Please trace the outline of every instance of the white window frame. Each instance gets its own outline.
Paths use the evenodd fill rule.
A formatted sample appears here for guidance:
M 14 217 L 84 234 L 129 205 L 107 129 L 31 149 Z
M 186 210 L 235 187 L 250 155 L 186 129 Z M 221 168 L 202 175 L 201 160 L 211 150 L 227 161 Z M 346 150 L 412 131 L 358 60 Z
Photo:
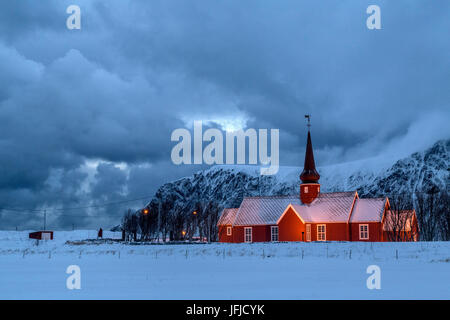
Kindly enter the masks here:
M 272 242 L 276 242 L 279 241 L 279 230 L 278 226 L 271 226 L 271 240 Z M 276 239 L 274 239 L 274 237 L 276 234 Z M 276 232 L 273 231 L 276 230 Z
M 249 243 L 253 242 L 252 241 L 252 227 L 244 227 L 244 242 Z M 249 235 L 249 240 L 247 240 L 247 235 Z M 250 230 L 249 234 L 247 234 L 247 231 Z
M 232 227 L 231 226 L 227 226 L 227 236 L 231 236 L 232 234 Z
M 311 241 L 311 224 L 306 224 L 306 241 L 309 242 Z
M 326 224 L 318 224 L 317 227 L 317 241 L 326 241 Z M 324 232 L 319 232 L 320 227 L 323 227 Z M 322 236 L 319 235 L 323 235 L 323 239 Z
M 308 186 L 305 186 L 304 188 L 304 192 L 305 194 L 308 193 L 309 189 L 308 191 Z
M 359 239 L 362 240 L 369 240 L 369 225 L 367 224 L 359 224 Z M 363 230 L 364 227 L 368 228 L 366 229 L 368 230 Z

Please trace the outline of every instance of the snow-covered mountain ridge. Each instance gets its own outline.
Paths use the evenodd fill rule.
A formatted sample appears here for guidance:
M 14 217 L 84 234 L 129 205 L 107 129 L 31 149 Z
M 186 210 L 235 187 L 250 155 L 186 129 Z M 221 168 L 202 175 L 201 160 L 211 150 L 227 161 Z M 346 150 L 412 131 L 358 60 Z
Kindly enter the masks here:
M 404 193 L 411 193 L 417 191 L 427 191 L 433 188 L 449 190 L 449 160 L 450 140 L 440 140 L 427 150 L 414 153 L 410 156 L 394 162 L 381 158 L 374 158 L 328 166 L 318 167 L 320 175 L 321 190 L 324 192 L 357 190 L 360 196 L 379 196 Z M 244 196 L 298 194 L 302 167 L 281 167 L 277 175 L 271 176 L 260 176 L 259 166 L 241 166 L 218 165 L 184 178 L 161 185 L 151 202 L 167 203 L 171 206 L 194 207 L 195 202 L 203 202 L 216 201 L 221 208 L 229 207 L 238 207 Z

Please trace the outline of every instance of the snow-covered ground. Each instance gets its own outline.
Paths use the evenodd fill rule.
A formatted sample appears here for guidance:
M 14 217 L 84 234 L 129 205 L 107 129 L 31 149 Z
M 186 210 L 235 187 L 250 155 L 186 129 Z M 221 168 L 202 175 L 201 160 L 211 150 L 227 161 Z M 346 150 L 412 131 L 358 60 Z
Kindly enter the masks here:
M 96 231 L 55 232 L 55 239 L 36 245 L 36 241 L 28 239 L 28 232 L 0 231 L 0 299 L 450 299 L 450 242 L 416 243 L 264 243 L 244 244 L 128 245 L 119 243 L 66 245 L 66 240 L 78 240 L 96 237 Z M 78 265 L 81 270 L 81 290 L 69 290 L 66 286 L 67 275 L 66 270 L 69 265 Z M 369 290 L 365 283 L 370 275 L 365 272 L 369 265 L 378 265 L 381 269 L 381 290 Z M 120 238 L 120 233 L 104 232 L 105 238 Z

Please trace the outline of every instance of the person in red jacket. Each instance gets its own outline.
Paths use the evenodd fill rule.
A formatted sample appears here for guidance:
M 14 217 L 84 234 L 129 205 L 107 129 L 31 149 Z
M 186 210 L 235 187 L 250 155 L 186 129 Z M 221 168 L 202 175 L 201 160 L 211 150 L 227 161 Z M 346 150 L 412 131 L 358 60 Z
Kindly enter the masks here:
M 102 238 L 103 236 L 103 231 L 101 227 L 98 232 L 98 238 Z

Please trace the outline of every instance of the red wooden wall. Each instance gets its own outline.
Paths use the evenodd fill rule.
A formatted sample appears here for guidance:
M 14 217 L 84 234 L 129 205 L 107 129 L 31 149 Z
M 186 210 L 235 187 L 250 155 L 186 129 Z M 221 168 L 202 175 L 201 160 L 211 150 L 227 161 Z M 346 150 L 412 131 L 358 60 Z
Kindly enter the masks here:
M 266 242 L 271 241 L 271 232 L 270 225 L 257 225 L 255 226 L 237 226 L 233 227 L 233 242 L 237 243 L 242 242 L 244 242 L 244 228 L 247 227 L 252 227 L 252 242 Z
M 306 233 L 305 226 L 293 210 L 290 207 L 286 213 L 278 224 L 279 228 L 279 241 L 306 241 Z M 302 232 L 304 232 L 304 240 L 302 240 Z
M 229 226 L 221 225 L 219 226 L 218 227 L 218 234 L 219 242 L 224 242 L 226 243 L 233 242 L 233 232 L 232 233 L 229 237 L 227 234 L 227 227 Z M 233 230 L 233 228 L 231 229 Z
M 382 224 L 379 222 L 360 222 L 356 223 L 350 223 L 350 241 L 378 242 L 383 241 L 382 228 Z M 360 237 L 359 228 L 360 224 L 367 224 L 369 228 L 369 239 L 367 240 L 361 240 Z
M 357 223 L 311 223 L 311 241 L 317 241 L 317 226 L 320 224 L 326 224 L 326 241 L 367 241 L 372 242 L 389 241 L 388 234 L 382 230 L 382 223 L 377 222 Z M 279 230 L 279 241 L 306 241 L 306 223 L 305 225 L 290 207 L 286 213 L 278 224 Z M 219 242 L 228 242 L 239 243 L 244 242 L 244 230 L 245 226 L 236 226 L 232 228 L 232 234 L 227 237 L 226 226 L 219 226 Z M 267 242 L 271 241 L 271 225 L 259 225 L 257 226 L 252 226 L 252 242 Z M 367 224 L 369 227 L 369 239 L 365 240 L 360 239 L 359 224 Z M 413 226 L 417 231 L 417 222 L 415 219 Z

